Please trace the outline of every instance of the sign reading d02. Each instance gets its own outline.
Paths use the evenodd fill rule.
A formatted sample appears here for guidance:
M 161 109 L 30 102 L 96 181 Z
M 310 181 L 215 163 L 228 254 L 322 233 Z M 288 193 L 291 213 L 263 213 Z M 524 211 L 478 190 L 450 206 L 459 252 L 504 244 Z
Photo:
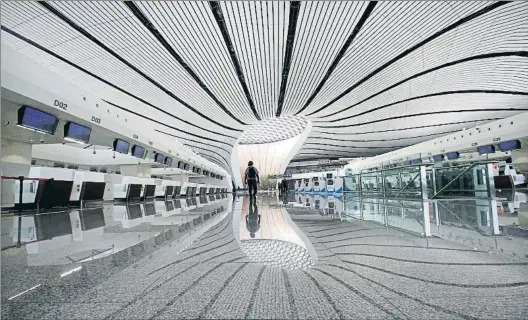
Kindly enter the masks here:
M 57 100 L 54 101 L 54 106 L 56 106 L 64 110 L 67 110 L 67 104 L 61 101 Z

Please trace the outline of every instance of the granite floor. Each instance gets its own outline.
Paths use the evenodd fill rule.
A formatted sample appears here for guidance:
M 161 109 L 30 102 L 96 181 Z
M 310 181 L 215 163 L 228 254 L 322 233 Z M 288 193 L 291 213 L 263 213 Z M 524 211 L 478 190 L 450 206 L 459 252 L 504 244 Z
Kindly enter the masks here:
M 331 213 L 309 205 L 301 207 L 278 201 L 276 196 L 259 195 L 255 201 L 245 198 L 233 198 L 229 195 L 221 199 L 165 204 L 156 203 L 156 214 L 149 215 L 145 206 L 134 219 L 133 209 L 127 208 L 125 216 L 115 205 L 108 205 L 102 213 L 81 212 L 79 218 L 70 212 L 60 220 L 37 218 L 34 227 L 25 216 L 24 225 L 17 224 L 18 218 L 2 217 L 2 240 L 16 238 L 15 227 L 23 233 L 21 246 L 2 246 L 2 319 L 124 319 L 227 318 L 278 319 L 292 318 L 313 319 L 409 319 L 526 319 L 528 312 L 528 260 L 492 252 L 482 251 L 436 238 L 426 238 L 370 222 L 344 218 L 338 208 Z M 36 229 L 36 235 L 30 236 L 32 228 Z

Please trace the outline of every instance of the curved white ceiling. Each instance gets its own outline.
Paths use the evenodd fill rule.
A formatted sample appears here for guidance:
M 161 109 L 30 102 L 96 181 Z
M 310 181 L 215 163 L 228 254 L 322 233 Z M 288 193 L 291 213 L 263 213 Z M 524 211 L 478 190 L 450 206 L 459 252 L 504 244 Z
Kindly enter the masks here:
M 307 126 L 308 121 L 305 117 L 285 116 L 282 117 L 262 120 L 246 127 L 246 128 L 237 143 L 241 145 L 250 144 L 258 144 L 275 142 L 285 140 L 301 134 Z
M 261 178 L 267 178 L 268 175 L 275 175 L 282 174 L 282 172 L 287 166 L 291 159 L 291 151 L 299 144 L 303 142 L 298 140 L 303 138 L 301 134 L 285 140 L 267 143 L 255 144 L 242 144 L 237 147 L 239 168 L 241 177 L 244 177 L 248 162 L 252 161 L 254 165 L 259 171 Z
M 229 170 L 229 161 L 233 146 L 247 126 L 260 120 L 278 117 L 303 116 L 312 121 L 312 132 L 293 160 L 370 156 L 386 152 L 468 127 L 527 111 L 528 79 L 528 2 L 346 2 L 342 1 L 308 2 L 72 2 L 3 2 L 1 10 L 2 26 L 2 41 L 119 108 L 139 115 L 160 132 L 178 139 L 197 153 Z

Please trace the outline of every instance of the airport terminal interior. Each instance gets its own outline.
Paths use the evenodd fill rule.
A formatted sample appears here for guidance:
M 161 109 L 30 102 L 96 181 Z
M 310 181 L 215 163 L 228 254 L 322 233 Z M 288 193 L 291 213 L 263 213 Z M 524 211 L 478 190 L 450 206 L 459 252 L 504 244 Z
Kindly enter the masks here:
M 1 1 L 1 319 L 528 319 L 528 1 Z

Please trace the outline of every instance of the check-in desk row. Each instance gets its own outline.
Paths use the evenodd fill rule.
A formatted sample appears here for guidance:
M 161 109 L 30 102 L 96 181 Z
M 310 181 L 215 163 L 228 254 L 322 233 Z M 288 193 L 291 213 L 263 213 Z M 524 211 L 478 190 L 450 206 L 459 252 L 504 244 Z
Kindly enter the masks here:
M 21 183 L 17 180 L 12 191 L 14 199 L 15 208 L 30 209 L 46 209 L 76 205 L 82 206 L 91 202 L 110 201 L 127 202 L 131 201 L 146 200 L 154 198 L 169 198 L 205 196 L 226 193 L 227 187 L 195 183 L 191 182 L 126 176 L 98 172 L 80 171 L 72 169 L 44 167 L 31 167 L 29 174 Z M 22 194 L 20 191 L 22 184 Z

